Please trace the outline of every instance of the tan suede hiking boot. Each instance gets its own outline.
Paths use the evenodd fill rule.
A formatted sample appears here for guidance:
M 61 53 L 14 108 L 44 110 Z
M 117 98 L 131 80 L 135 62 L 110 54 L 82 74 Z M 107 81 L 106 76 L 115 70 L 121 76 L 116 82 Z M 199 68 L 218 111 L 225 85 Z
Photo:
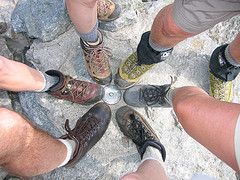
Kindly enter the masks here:
M 80 43 L 84 54 L 86 66 L 89 74 L 94 81 L 100 84 L 105 85 L 111 83 L 112 77 L 112 75 L 107 56 L 112 56 L 111 52 L 107 49 L 108 48 L 103 47 L 103 39 L 101 34 L 98 30 L 99 38 L 99 39 L 97 43 L 93 44 L 85 41 L 80 38 Z
M 118 18 L 120 14 L 121 10 L 120 6 L 114 2 L 113 2 L 110 0 L 98 0 L 97 3 L 97 15 L 99 20 L 106 21 L 112 21 Z

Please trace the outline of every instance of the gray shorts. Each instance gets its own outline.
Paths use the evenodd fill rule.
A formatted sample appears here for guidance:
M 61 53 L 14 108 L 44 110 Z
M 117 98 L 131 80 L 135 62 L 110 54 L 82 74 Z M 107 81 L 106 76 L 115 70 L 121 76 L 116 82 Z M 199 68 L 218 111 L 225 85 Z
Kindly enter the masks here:
M 240 171 L 240 113 L 236 124 L 235 131 L 234 143 L 235 145 L 235 153 L 239 169 Z
M 216 24 L 223 21 L 228 19 L 236 15 L 240 14 L 240 0 L 175 0 L 173 4 L 173 12 L 172 10 L 173 17 L 176 23 L 180 28 L 186 32 L 193 34 L 201 33 L 202 32 L 212 27 Z

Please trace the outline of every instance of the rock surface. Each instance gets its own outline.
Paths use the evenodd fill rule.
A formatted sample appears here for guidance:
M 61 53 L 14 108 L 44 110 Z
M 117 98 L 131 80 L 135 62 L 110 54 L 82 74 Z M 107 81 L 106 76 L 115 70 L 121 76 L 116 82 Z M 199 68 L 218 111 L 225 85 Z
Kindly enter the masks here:
M 43 0 L 28 1 L 24 0 L 1 0 L 0 9 L 0 26 L 3 30 L 0 35 L 0 54 L 8 58 L 20 61 L 34 66 L 41 71 L 55 69 L 85 81 L 92 81 L 86 69 L 85 64 L 79 42 L 79 38 L 72 25 L 61 1 Z M 240 15 L 219 24 L 209 30 L 178 44 L 174 49 L 172 56 L 167 60 L 155 66 L 141 78 L 139 84 L 164 84 L 170 82 L 172 75 L 176 80 L 174 86 L 179 87 L 189 85 L 198 86 L 208 92 L 209 82 L 208 61 L 213 50 L 222 44 L 231 42 L 240 30 Z M 166 172 L 170 179 L 189 179 L 195 174 L 205 174 L 218 179 L 236 179 L 235 172 L 189 136 L 178 122 L 172 109 L 156 108 L 136 108 L 142 115 L 146 117 L 164 145 L 167 151 L 167 158 L 164 164 Z M 112 119 L 108 129 L 104 136 L 77 165 L 71 168 L 59 168 L 51 172 L 31 179 L 118 179 L 127 173 L 135 171 L 140 163 L 140 158 L 134 144 L 123 135 L 116 122 L 115 115 L 116 110 L 125 104 L 122 99 L 117 105 L 110 105 L 112 112 Z M 160 9 L 173 1 L 168 0 L 143 3 L 139 0 L 116 0 L 122 9 L 121 17 L 112 22 L 100 22 L 99 26 L 104 36 L 104 44 L 110 48 L 113 55 L 109 59 L 113 75 L 117 69 L 123 60 L 136 50 L 139 41 L 142 33 L 150 29 L 154 18 Z M 23 114 L 32 122 L 42 129 L 57 137 L 65 133 L 64 124 L 66 119 L 70 120 L 71 127 L 75 126 L 76 120 L 93 106 L 85 106 L 54 98 L 46 93 L 25 92 L 15 93 L 0 90 L 0 105 Z M 234 102 L 240 103 L 240 76 L 234 82 Z M 0 175 L 1 180 L 8 174 L 2 170 Z M 27 12 L 26 16 L 23 12 Z M 29 46 L 29 50 L 25 51 Z

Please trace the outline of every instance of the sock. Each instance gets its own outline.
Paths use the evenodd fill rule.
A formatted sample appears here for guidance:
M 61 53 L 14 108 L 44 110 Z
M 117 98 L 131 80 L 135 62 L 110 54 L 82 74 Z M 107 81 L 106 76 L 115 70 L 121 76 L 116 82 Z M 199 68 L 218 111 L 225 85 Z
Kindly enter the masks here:
M 240 63 L 237 62 L 232 56 L 230 52 L 230 46 L 229 44 L 226 48 L 224 53 L 225 53 L 226 60 L 232 65 L 236 67 L 240 67 Z
M 151 34 L 149 37 L 149 43 L 150 47 L 156 51 L 166 51 L 172 48 L 173 47 L 167 47 L 159 46 L 153 43 L 151 39 Z
M 161 153 L 158 149 L 154 148 L 155 147 L 148 146 L 143 156 L 143 158 L 141 162 L 141 165 L 144 161 L 149 160 L 155 160 L 162 164 L 163 164 L 163 161 Z
M 51 87 L 59 82 L 59 77 L 57 76 L 51 76 L 46 74 L 46 73 L 38 71 L 42 74 L 42 75 L 44 79 L 44 83 L 45 85 L 42 89 L 34 91 L 37 92 L 44 92 L 46 91 Z
M 81 38 L 82 39 L 85 41 L 92 43 L 94 43 L 98 41 L 98 35 L 97 31 L 98 27 L 98 20 L 94 28 L 88 33 L 81 33 L 77 31 L 77 32 Z
M 57 167 L 61 167 L 65 165 L 69 162 L 69 160 L 73 158 L 73 154 L 75 150 L 76 146 L 76 144 L 73 140 L 63 139 L 57 139 L 64 144 L 67 148 L 67 154 L 65 160 Z
M 177 89 L 179 88 L 172 88 L 167 92 L 166 97 L 168 102 L 173 108 L 172 98 L 173 92 Z

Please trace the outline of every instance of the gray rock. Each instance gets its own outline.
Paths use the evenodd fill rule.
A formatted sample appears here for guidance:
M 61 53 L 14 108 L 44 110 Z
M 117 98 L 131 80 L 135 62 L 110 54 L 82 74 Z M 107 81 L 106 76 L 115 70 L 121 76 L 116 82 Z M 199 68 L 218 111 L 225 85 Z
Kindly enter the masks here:
M 26 54 L 26 60 L 32 63 L 38 70 L 45 71 L 51 69 L 55 69 L 84 81 L 92 81 L 85 67 L 85 63 L 79 42 L 79 37 L 70 23 L 65 11 L 61 5 L 60 1 L 29 1 L 21 0 L 14 11 L 12 24 L 17 32 L 26 32 L 30 37 L 39 38 L 34 40 Z M 235 172 L 198 143 L 186 134 L 171 108 L 167 109 L 161 108 L 135 108 L 145 117 L 156 132 L 167 150 L 167 159 L 164 165 L 169 179 L 189 179 L 195 174 L 199 173 L 206 174 L 218 179 L 236 179 Z M 189 85 L 201 87 L 208 92 L 209 85 L 208 62 L 212 51 L 218 46 L 232 40 L 239 31 L 239 23 L 240 17 L 236 16 L 230 20 L 220 23 L 211 29 L 197 36 L 188 39 L 178 44 L 174 49 L 172 56 L 167 60 L 154 66 L 151 70 L 142 77 L 139 84 L 162 84 L 169 83 L 172 75 L 176 80 L 174 86 L 179 87 Z M 31 179 L 118 179 L 127 173 L 135 171 L 141 162 L 134 144 L 121 133 L 115 118 L 115 113 L 119 107 L 125 105 L 123 98 L 118 104 L 110 106 L 112 111 L 112 118 L 109 127 L 101 140 L 87 154 L 81 161 L 71 168 L 61 168 Z M 104 37 L 104 44 L 111 49 L 112 55 L 109 60 L 113 75 L 123 60 L 136 50 L 139 41 L 142 33 L 150 29 L 154 18 L 160 9 L 173 1 L 168 0 L 143 3 L 139 0 L 124 0 L 119 3 L 122 9 L 120 18 L 112 22 L 100 22 L 100 27 Z M 91 105 L 86 106 L 55 98 L 45 93 L 21 92 L 19 96 L 23 115 L 40 128 L 57 137 L 65 133 L 64 124 L 66 119 L 70 119 L 70 126 L 74 127 L 76 121 L 93 106 Z M 13 109 L 12 102 L 6 91 L 1 91 L 1 105 Z M 240 103 L 240 75 L 234 82 L 234 102 Z M 9 58 L 13 56 L 4 42 L 1 46 L 3 55 Z M 8 30 L 3 36 L 13 39 Z M 0 171 L 0 179 L 6 175 L 5 171 Z M 24 40 L 24 47 L 30 45 Z M 21 14 L 24 9 L 28 15 Z M 49 18 L 54 22 L 50 25 Z M 13 5 L 9 0 L 3 0 Z M 60 11 L 54 14 L 50 11 Z
M 36 95 L 39 93 L 29 92 L 20 92 L 19 95 L 19 99 L 21 103 L 22 109 L 23 107 L 23 112 L 22 114 L 30 121 L 35 125 L 41 129 L 57 137 L 61 136 L 61 134 L 60 132 L 53 123 L 51 119 L 48 117 L 47 113 L 47 109 L 43 108 L 39 103 L 37 103 Z
M 0 22 L 1 26 L 0 27 L 1 31 L 0 36 L 8 36 L 8 37 L 10 36 L 9 32 L 11 29 L 11 15 L 16 5 L 18 0 L 1 0 L 0 7 Z
M 37 38 L 43 41 L 50 41 L 54 39 L 65 32 L 70 26 L 71 22 L 65 7 L 63 0 L 39 0 L 33 1 L 19 0 L 19 1 L 12 14 L 12 24 L 14 31 L 18 33 L 23 32 L 27 33 L 28 36 L 32 38 Z

